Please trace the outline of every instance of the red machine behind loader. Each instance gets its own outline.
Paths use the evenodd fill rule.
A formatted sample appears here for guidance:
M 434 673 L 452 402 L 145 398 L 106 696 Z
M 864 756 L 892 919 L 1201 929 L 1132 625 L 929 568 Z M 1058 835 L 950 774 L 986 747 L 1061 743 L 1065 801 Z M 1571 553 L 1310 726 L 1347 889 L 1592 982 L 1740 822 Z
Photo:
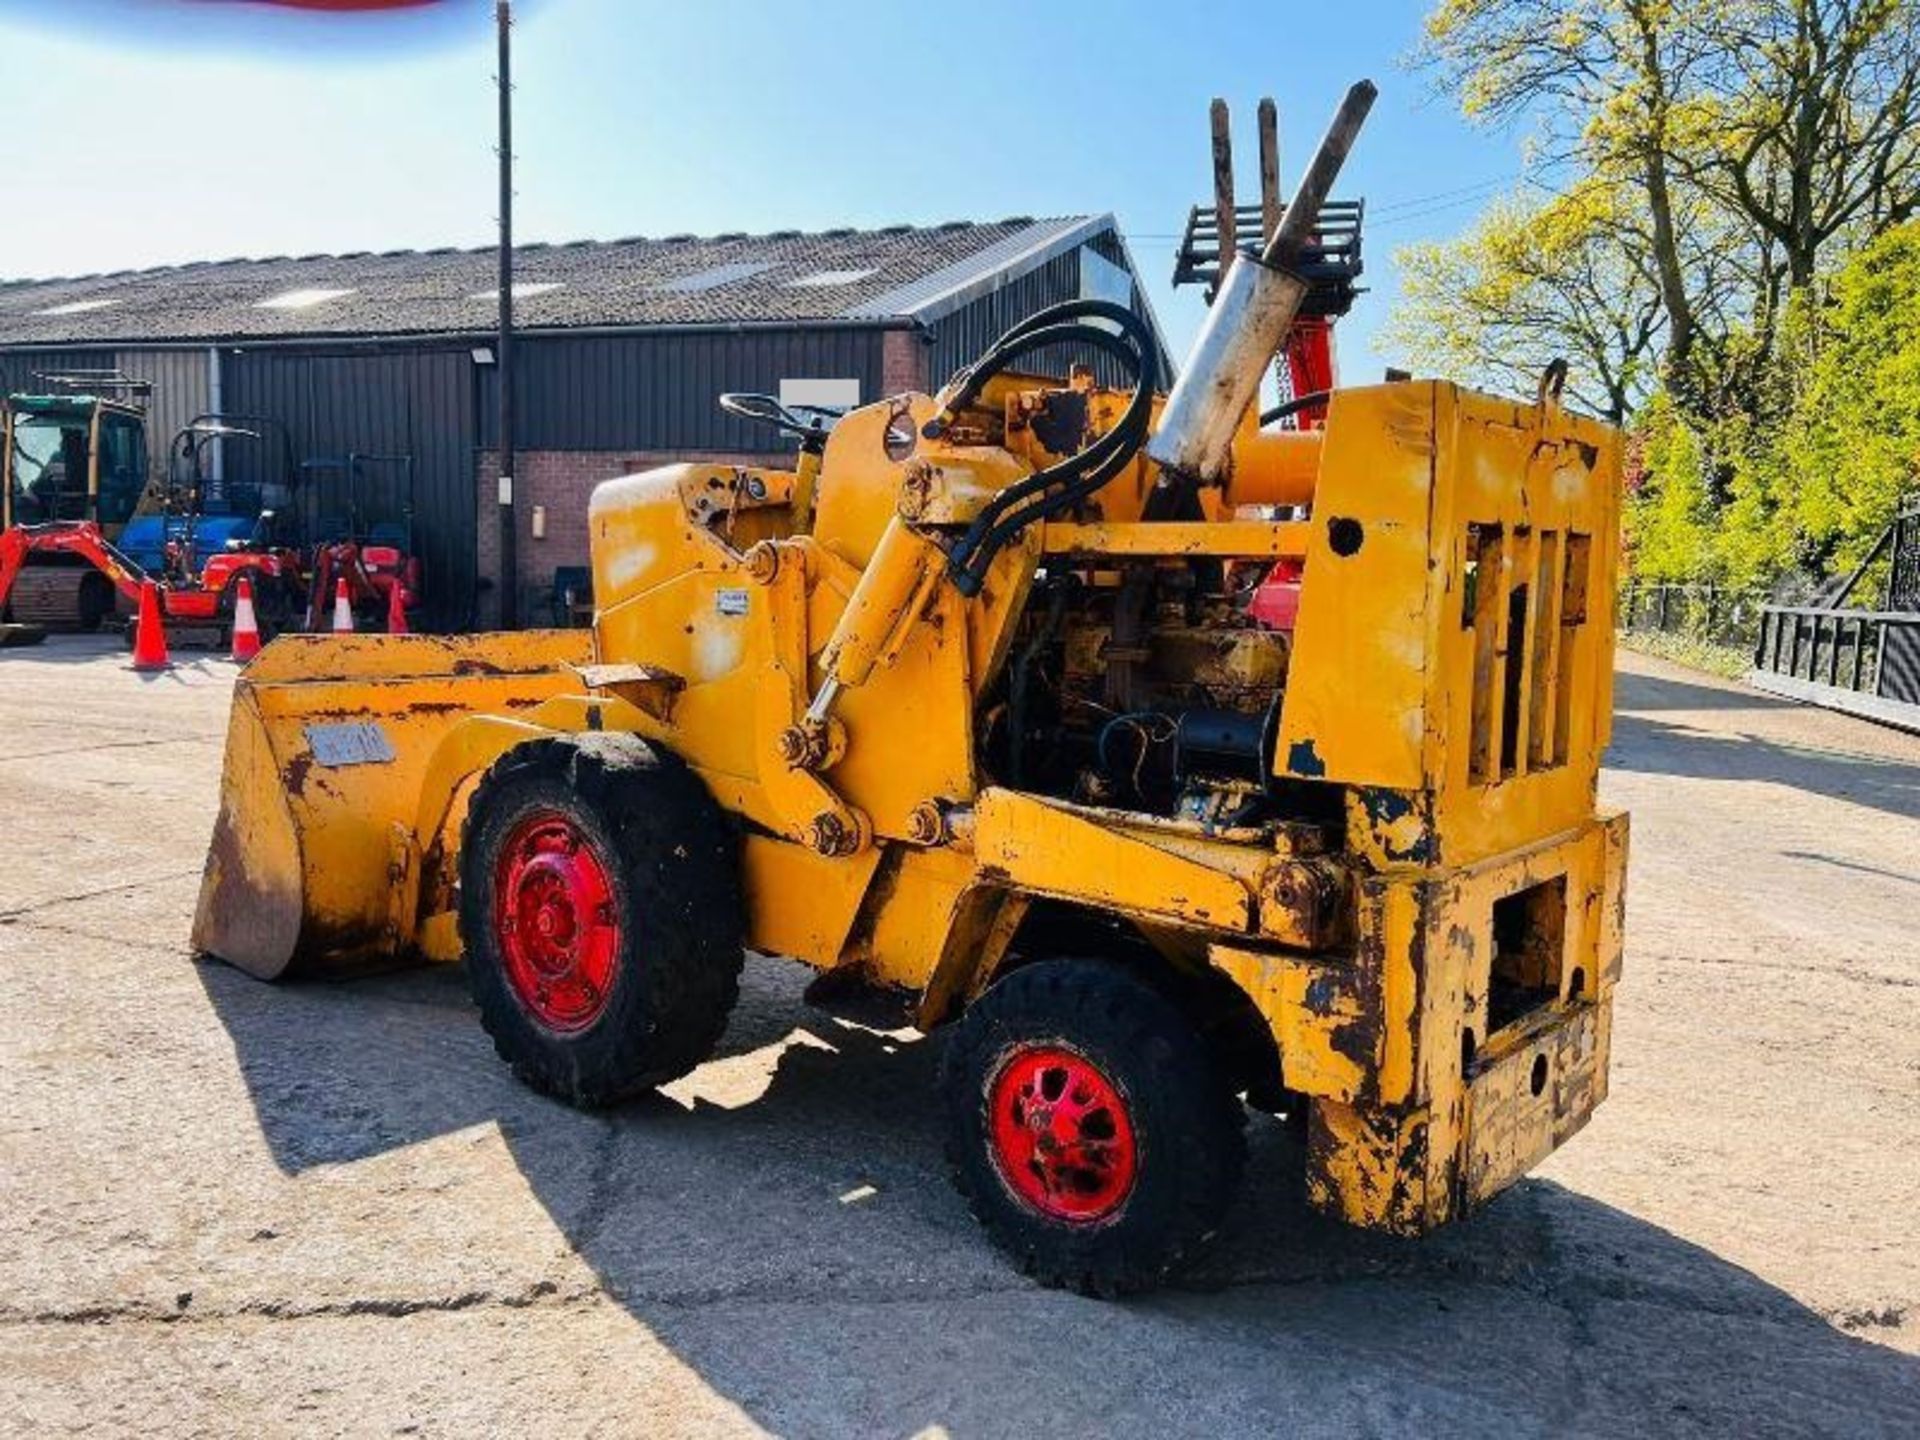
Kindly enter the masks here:
M 304 559 L 293 505 L 298 474 L 287 428 L 269 417 L 211 412 L 194 417 L 176 433 L 169 447 L 166 502 L 159 512 L 139 516 L 123 531 L 119 547 L 127 559 L 160 582 L 164 616 L 219 648 L 229 642 L 237 591 L 233 582 L 244 573 L 251 579 L 257 620 L 264 640 L 297 625 L 305 598 Z
M 147 385 L 114 372 L 86 372 L 44 377 L 48 393 L 9 395 L 0 407 L 0 644 L 36 643 L 50 629 L 93 631 L 114 611 L 116 595 L 130 580 L 136 595 L 139 576 L 112 544 L 126 524 L 156 498 L 148 476 L 145 410 Z
M 1363 270 L 1361 239 L 1364 202 L 1328 200 L 1321 206 L 1311 235 L 1296 270 L 1307 286 L 1300 308 L 1282 344 L 1274 370 L 1281 401 L 1259 413 L 1261 429 L 1319 430 L 1325 426 L 1330 395 L 1337 381 L 1333 336 L 1334 323 L 1349 312 L 1359 293 L 1356 283 Z M 1228 258 L 1248 235 L 1263 244 L 1270 240 L 1284 211 L 1279 172 L 1277 110 L 1271 98 L 1260 101 L 1258 116 L 1261 201 L 1256 205 L 1236 204 L 1228 107 L 1216 98 L 1211 109 L 1214 203 L 1192 207 L 1175 264 L 1173 285 L 1203 284 L 1206 301 L 1212 305 Z M 1264 628 L 1291 632 L 1298 612 L 1303 571 L 1298 559 L 1285 559 L 1268 568 L 1254 586 L 1246 612 Z
M 5 410 L 6 528 L 0 531 L 0 616 L 16 622 L 0 626 L 0 644 L 35 644 L 50 630 L 94 631 L 117 608 L 131 614 L 147 579 L 158 584 L 164 618 L 187 636 L 218 648 L 228 642 L 236 592 L 231 582 L 243 573 L 252 577 L 257 618 L 266 637 L 294 625 L 305 593 L 301 555 L 286 522 L 295 472 L 285 428 L 264 417 L 203 414 L 181 428 L 169 448 L 165 483 L 147 481 L 144 411 L 128 401 L 77 394 L 9 397 Z M 235 439 L 263 441 L 271 457 L 256 479 L 228 482 L 212 459 L 218 446 Z
M 311 551 L 304 627 L 310 631 L 327 629 L 338 585 L 344 579 L 357 630 L 386 630 L 397 592 L 402 613 L 416 609 L 422 598 L 422 565 L 415 546 L 413 456 L 355 452 L 342 459 L 311 459 L 301 464 Z

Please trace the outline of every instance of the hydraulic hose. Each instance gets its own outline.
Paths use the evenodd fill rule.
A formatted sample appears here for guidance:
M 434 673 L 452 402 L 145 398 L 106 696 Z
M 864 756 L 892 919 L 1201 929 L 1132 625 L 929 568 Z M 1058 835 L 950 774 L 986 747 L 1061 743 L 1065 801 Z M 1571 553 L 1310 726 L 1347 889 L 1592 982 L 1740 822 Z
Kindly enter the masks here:
M 922 431 L 932 439 L 945 432 L 948 416 L 972 403 L 991 379 L 1034 350 L 1061 343 L 1079 343 L 1107 354 L 1129 372 L 1135 386 L 1129 405 L 1116 425 L 1082 450 L 1008 487 L 987 504 L 950 551 L 947 566 L 956 588 L 968 596 L 977 593 L 996 554 L 1028 525 L 1084 502 L 1126 468 L 1145 442 L 1152 398 L 1157 347 L 1146 323 L 1130 309 L 1108 301 L 1080 300 L 1048 307 L 1014 326 L 956 379 L 939 413 Z M 1120 328 L 1119 335 L 1088 322 L 1108 320 Z
M 1103 439 L 1115 442 L 1097 455 L 1094 447 L 1021 483 L 1022 497 L 1002 496 L 1011 503 L 986 507 L 954 550 L 950 565 L 957 587 L 967 594 L 976 593 L 995 554 L 1028 525 L 1084 503 L 1129 465 L 1145 441 L 1152 393 L 1144 387 L 1121 421 Z M 1014 505 L 1023 497 L 1028 503 Z
M 1157 354 L 1154 339 L 1144 321 L 1129 308 L 1110 301 L 1086 299 L 1058 303 L 1036 312 L 1011 327 L 993 345 L 949 382 L 950 397 L 943 402 L 941 411 L 922 431 L 931 440 L 944 433 L 949 416 L 971 404 L 990 379 L 1007 368 L 1013 359 L 1043 345 L 1084 338 L 1094 332 L 1109 340 L 1113 338 L 1109 332 L 1095 332 L 1083 323 L 1041 339 L 1035 333 L 1061 326 L 1062 322 L 1106 320 L 1118 326 L 1125 337 L 1131 340 L 1138 357 L 1123 361 L 1137 374 L 1147 367 L 1140 363 Z
M 1304 410 L 1327 404 L 1331 399 L 1332 390 L 1317 390 L 1300 395 L 1261 412 L 1258 425 L 1263 428 Z

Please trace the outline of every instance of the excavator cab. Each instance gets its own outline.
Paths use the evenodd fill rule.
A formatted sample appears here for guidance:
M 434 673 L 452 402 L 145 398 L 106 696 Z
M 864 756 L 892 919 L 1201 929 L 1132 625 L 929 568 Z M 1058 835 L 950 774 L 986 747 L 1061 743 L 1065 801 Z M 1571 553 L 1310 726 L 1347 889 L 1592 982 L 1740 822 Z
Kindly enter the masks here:
M 9 396 L 6 405 L 6 525 L 78 521 L 94 521 L 111 539 L 133 518 L 149 488 L 145 414 L 136 406 L 92 395 L 20 395 Z
M 151 506 L 156 490 L 149 477 L 143 383 L 113 374 L 47 375 L 48 393 L 9 395 L 0 412 L 0 613 L 9 643 L 32 642 L 48 629 L 92 631 L 114 612 L 120 576 L 109 572 L 120 563 L 111 547 L 132 520 Z

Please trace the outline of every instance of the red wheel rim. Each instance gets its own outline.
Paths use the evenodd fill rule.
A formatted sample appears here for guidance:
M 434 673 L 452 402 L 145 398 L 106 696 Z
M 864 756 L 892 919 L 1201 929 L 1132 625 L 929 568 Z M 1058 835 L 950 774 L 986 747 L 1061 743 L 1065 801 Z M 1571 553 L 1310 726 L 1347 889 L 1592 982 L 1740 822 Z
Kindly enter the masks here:
M 1048 1218 L 1078 1224 L 1095 1224 L 1114 1216 L 1130 1195 L 1138 1173 L 1138 1148 L 1129 1109 L 1123 1094 L 1101 1069 L 1083 1055 L 1059 1045 L 1018 1046 L 1004 1058 L 988 1086 L 988 1140 L 996 1167 L 1013 1196 Z
M 611 989 L 621 940 L 621 928 L 608 866 L 596 845 L 569 816 L 559 811 L 540 808 L 525 815 L 510 830 L 495 866 L 494 921 L 508 983 L 526 1012 L 549 1030 L 572 1033 L 589 1027 L 604 1012 Z

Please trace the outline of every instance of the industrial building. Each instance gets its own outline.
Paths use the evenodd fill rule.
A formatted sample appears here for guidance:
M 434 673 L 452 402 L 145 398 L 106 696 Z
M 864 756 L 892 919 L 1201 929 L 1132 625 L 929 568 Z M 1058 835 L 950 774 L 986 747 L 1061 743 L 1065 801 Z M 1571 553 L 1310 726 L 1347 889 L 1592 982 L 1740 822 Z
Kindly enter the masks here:
M 522 245 L 515 250 L 516 507 L 520 614 L 537 622 L 549 615 L 555 569 L 587 562 L 586 497 L 600 479 L 671 459 L 714 456 L 762 464 L 782 454 L 778 437 L 717 409 L 721 391 L 759 391 L 819 403 L 852 404 L 941 383 L 1015 321 L 1059 300 L 1091 295 L 1122 301 L 1152 320 L 1139 276 L 1111 215 L 814 232 Z M 43 374 L 110 368 L 151 382 L 150 449 L 157 466 L 176 427 L 204 410 L 263 415 L 284 423 L 301 462 L 368 454 L 411 456 L 417 545 L 426 565 L 429 618 L 444 627 L 488 623 L 498 615 L 496 251 L 477 248 L 215 261 L 80 277 L 0 283 L 0 386 L 34 390 Z M 257 464 L 262 448 L 233 447 L 230 466 Z

